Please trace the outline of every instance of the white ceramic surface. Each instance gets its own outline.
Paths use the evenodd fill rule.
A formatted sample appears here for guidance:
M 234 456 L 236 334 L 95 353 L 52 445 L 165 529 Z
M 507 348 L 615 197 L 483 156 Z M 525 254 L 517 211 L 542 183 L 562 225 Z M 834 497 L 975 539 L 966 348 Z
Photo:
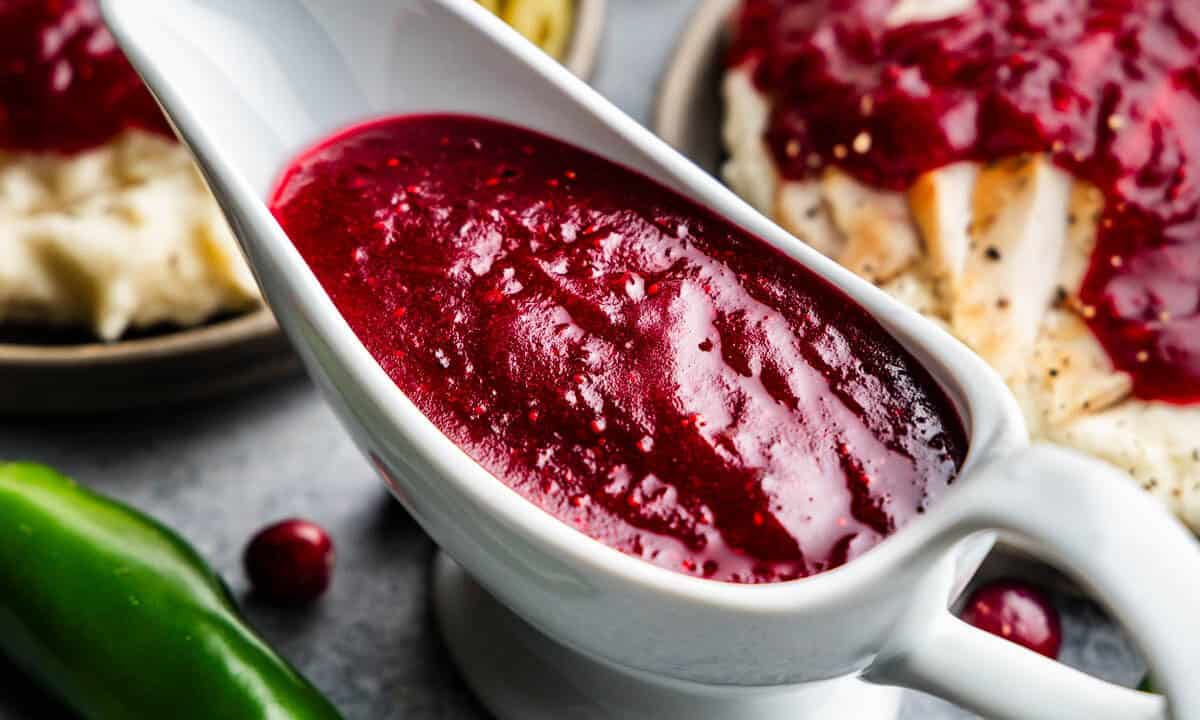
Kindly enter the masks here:
M 713 695 L 742 694 L 854 675 L 934 692 L 992 717 L 1067 720 L 1134 720 L 1167 716 L 1162 699 L 1107 685 L 961 623 L 946 611 L 993 541 L 995 529 L 1019 532 L 1052 549 L 1054 560 L 1093 586 L 1138 641 L 1169 697 L 1174 720 L 1200 719 L 1200 686 L 1191 679 L 1200 662 L 1200 620 L 1192 601 L 1200 595 L 1200 547 L 1152 500 L 1110 467 L 1057 448 L 1028 447 L 1019 412 L 999 379 L 975 356 L 939 329 L 789 236 L 469 0 L 158 0 L 101 0 L 114 33 L 190 145 L 239 236 L 275 313 L 331 404 L 397 496 L 435 540 L 486 589 L 530 625 L 563 645 L 632 672 L 703 687 Z M 955 400 L 971 434 L 970 451 L 959 482 L 932 511 L 848 566 L 805 580 L 761 586 L 732 585 L 683 576 L 613 551 L 539 510 L 483 470 L 437 431 L 395 387 L 347 326 L 262 202 L 278 172 L 296 152 L 346 124 L 391 112 L 474 112 L 516 122 L 602 152 L 706 204 L 828 278 L 869 310 L 932 371 Z M 795 719 L 815 716 L 797 707 Z
M 901 695 L 899 688 L 875 685 L 853 676 L 812 683 L 736 691 L 673 680 L 618 666 L 581 654 L 549 639 L 495 601 L 448 556 L 440 552 L 434 564 L 433 597 L 440 631 L 472 691 L 502 720 L 793 720 L 809 716 L 832 720 L 894 720 L 899 714 Z

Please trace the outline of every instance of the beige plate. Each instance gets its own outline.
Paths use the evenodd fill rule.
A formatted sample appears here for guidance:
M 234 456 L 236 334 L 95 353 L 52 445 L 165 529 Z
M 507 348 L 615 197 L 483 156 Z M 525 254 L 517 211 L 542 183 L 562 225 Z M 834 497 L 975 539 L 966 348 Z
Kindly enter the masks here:
M 724 69 L 723 54 L 726 48 L 728 19 L 738 0 L 704 0 L 697 8 L 680 38 L 662 78 L 654 112 L 653 129 L 663 139 L 707 171 L 718 177 L 724 154 L 720 131 L 723 112 L 720 87 Z M 979 573 L 981 579 L 1017 576 L 1071 595 L 1081 591 L 1072 580 L 1039 561 L 1037 550 L 1019 538 L 1005 537 Z
M 204 326 L 111 343 L 63 344 L 25 344 L 0 342 L 0 414 L 42 414 L 99 412 L 182 401 L 231 391 L 296 371 L 300 366 L 269 311 L 262 309 L 240 317 L 212 322 Z M 578 0 L 572 38 L 563 64 L 575 74 L 586 79 L 592 74 L 603 31 L 606 0 Z
M 660 82 L 658 97 L 654 110 L 653 129 L 663 139 L 708 172 L 717 175 L 724 155 L 720 131 L 723 112 L 720 89 L 724 68 L 723 55 L 726 47 L 727 21 L 738 0 L 703 0 L 696 9 L 679 40 Z
M 589 79 L 593 73 L 604 28 L 607 0 L 577 0 L 572 37 L 562 64 L 579 78 Z

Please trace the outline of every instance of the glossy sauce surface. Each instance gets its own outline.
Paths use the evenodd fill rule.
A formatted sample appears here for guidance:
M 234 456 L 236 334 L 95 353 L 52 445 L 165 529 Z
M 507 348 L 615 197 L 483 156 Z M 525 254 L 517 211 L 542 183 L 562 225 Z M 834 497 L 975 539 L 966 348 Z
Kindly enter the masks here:
M 921 173 L 959 160 L 989 161 L 1024 152 L 1047 152 L 1067 171 L 1098 186 L 1107 196 L 1094 253 L 1078 299 L 1084 317 L 1118 369 L 1130 373 L 1137 397 L 1181 403 L 1200 402 L 1200 125 L 1200 4 L 1192 0 L 975 0 L 967 11 L 948 19 L 890 27 L 885 21 L 897 0 L 743 0 L 731 63 L 757 62 L 756 82 L 774 101 L 767 139 L 780 169 L 788 177 L 806 177 L 833 163 L 874 186 L 903 190 Z
M 739 583 L 790 580 L 837 566 L 870 549 L 937 499 L 955 475 L 966 450 L 963 429 L 949 402 L 925 371 L 873 319 L 837 290 L 766 244 L 642 176 L 577 148 L 517 127 L 462 116 L 419 116 L 386 120 L 349 130 L 303 155 L 283 176 L 272 209 L 342 314 L 382 367 L 431 421 L 484 468 L 546 511 L 617 549 L 680 572 Z
M 127 128 L 139 128 L 171 136 L 170 129 L 154 101 L 105 28 L 94 0 L 0 0 L 0 150 L 73 153 L 99 146 Z

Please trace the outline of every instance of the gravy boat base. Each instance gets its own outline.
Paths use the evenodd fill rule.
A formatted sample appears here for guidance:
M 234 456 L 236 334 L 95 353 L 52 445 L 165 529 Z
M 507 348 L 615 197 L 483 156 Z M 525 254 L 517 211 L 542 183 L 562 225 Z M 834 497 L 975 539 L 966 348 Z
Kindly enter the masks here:
M 432 576 L 433 603 L 439 629 L 454 662 L 475 695 L 498 720 L 744 720 L 795 720 L 839 718 L 859 720 L 897 720 L 903 691 L 898 688 L 873 684 L 854 676 L 793 686 L 723 687 L 677 681 L 610 664 L 556 642 L 525 622 L 483 589 L 446 552 L 439 552 L 434 560 Z

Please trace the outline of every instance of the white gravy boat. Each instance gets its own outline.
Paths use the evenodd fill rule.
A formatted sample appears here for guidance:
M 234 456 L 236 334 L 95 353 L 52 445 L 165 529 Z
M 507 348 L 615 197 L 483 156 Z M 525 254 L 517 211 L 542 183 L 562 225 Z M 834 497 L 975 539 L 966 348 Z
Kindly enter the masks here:
M 1002 382 L 973 354 L 944 332 L 784 232 L 469 0 L 101 0 L 114 33 L 197 158 L 238 236 L 274 311 L 325 396 L 396 495 L 436 542 L 506 607 L 550 639 L 551 663 L 586 692 L 623 692 L 557 717 L 634 718 L 710 717 L 866 718 L 880 713 L 845 691 L 847 679 L 914 688 L 940 695 L 989 717 L 1058 720 L 1200 719 L 1200 545 L 1153 500 L 1112 467 L 1053 446 L 1030 447 L 1019 411 Z M 298 152 L 334 131 L 372 116 L 441 111 L 486 115 L 545 132 L 634 168 L 712 208 L 828 279 L 876 316 L 935 376 L 955 402 L 970 434 L 969 456 L 955 485 L 930 511 L 846 567 L 802 580 L 759 586 L 725 584 L 677 574 L 610 549 L 542 511 L 482 469 L 440 433 L 392 383 L 349 328 L 263 203 L 278 173 Z M 946 610 L 992 545 L 997 529 L 1023 536 L 1097 594 L 1136 640 L 1170 701 L 1106 684 L 965 624 Z M 515 719 L 514 705 L 478 681 L 498 715 Z M 592 683 L 598 671 L 618 681 Z

